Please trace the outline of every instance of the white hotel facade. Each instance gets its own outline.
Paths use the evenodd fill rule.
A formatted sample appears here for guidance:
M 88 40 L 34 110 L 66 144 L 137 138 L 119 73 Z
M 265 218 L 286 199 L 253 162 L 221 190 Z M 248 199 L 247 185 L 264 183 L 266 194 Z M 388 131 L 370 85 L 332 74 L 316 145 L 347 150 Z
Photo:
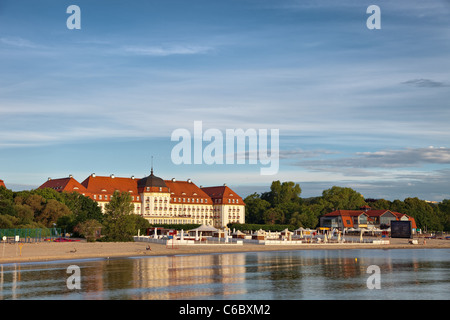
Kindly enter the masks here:
M 141 179 L 110 176 L 99 176 L 92 174 L 80 183 L 71 176 L 66 178 L 50 179 L 38 188 L 51 188 L 60 192 L 77 192 L 89 197 L 97 202 L 104 212 L 105 206 L 111 199 L 115 191 L 125 191 L 130 193 L 134 207 L 134 213 L 142 216 L 152 224 L 204 224 L 220 228 L 225 226 L 229 223 L 245 223 L 245 205 L 242 198 L 226 185 L 210 187 L 199 187 L 190 180 L 184 181 L 177 181 L 176 179 L 164 180 L 154 175 L 152 170 L 150 175 Z

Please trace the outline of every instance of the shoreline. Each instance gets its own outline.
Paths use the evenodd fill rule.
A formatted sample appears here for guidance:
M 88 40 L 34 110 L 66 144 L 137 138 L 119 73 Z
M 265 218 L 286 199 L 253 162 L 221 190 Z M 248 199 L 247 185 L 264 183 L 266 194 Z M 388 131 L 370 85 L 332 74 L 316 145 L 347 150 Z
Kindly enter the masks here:
M 282 245 L 269 245 L 249 244 L 235 245 L 231 244 L 193 245 L 184 245 L 174 248 L 161 244 L 138 242 L 99 242 L 89 243 L 84 241 L 60 243 L 52 242 L 25 243 L 20 249 L 20 244 L 0 244 L 0 264 L 47 262 L 66 260 L 99 259 L 141 257 L 155 257 L 181 255 L 210 254 L 219 254 L 272 251 L 324 250 L 378 249 L 450 249 L 450 240 L 428 239 L 425 245 L 421 241 L 415 245 L 409 244 L 407 239 L 390 239 L 391 244 L 351 243 L 345 243 Z M 148 245 L 152 250 L 146 250 Z

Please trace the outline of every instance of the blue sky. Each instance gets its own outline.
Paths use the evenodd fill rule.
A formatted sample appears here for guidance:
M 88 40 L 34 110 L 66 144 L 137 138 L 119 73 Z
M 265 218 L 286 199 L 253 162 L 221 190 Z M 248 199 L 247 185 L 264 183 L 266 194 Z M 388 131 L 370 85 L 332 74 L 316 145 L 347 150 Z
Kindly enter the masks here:
M 244 0 L 125 1 L 121 0 L 57 1 L 1 0 L 0 8 L 0 176 L 10 188 L 17 190 L 37 187 L 49 177 L 63 177 L 73 174 L 80 182 L 93 172 L 99 175 L 143 176 L 149 173 L 152 155 L 156 173 L 163 178 L 191 179 L 199 185 L 219 185 L 226 183 L 243 195 L 267 190 L 273 180 L 298 182 L 302 188 L 302 197 L 315 196 L 334 185 L 351 187 L 369 198 L 402 199 L 409 196 L 429 200 L 450 199 L 450 78 L 450 1 L 437 0 L 425 1 Z M 171 133 L 179 127 L 193 131 L 194 121 L 202 121 L 204 129 L 278 129 L 280 133 L 280 170 L 275 176 L 260 175 L 260 165 L 174 165 L 169 154 L 176 143 L 170 140 Z M 67 7 L 74 4 L 81 8 L 81 30 L 70 30 L 66 27 Z M 366 27 L 367 7 L 374 4 L 381 8 L 381 30 L 370 30 Z

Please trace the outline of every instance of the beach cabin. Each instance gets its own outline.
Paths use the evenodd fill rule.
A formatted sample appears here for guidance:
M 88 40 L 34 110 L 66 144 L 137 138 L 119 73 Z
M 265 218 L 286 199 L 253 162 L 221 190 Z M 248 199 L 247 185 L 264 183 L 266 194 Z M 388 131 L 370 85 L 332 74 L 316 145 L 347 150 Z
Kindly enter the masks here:
M 281 240 L 288 239 L 286 240 L 291 240 L 292 238 L 293 232 L 289 231 L 287 228 L 282 231 L 281 230 L 280 238 Z

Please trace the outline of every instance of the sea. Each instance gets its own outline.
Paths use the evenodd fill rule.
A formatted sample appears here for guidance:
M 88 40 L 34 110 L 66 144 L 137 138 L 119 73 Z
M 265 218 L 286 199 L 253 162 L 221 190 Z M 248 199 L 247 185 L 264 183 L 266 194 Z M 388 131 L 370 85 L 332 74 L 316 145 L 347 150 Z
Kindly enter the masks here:
M 192 301 L 221 300 L 264 301 L 281 300 L 450 300 L 450 249 L 365 249 L 335 250 L 302 250 L 181 255 L 175 252 L 170 256 L 88 259 L 45 262 L 15 263 L 0 265 L 0 299 L 5 300 L 186 300 Z

